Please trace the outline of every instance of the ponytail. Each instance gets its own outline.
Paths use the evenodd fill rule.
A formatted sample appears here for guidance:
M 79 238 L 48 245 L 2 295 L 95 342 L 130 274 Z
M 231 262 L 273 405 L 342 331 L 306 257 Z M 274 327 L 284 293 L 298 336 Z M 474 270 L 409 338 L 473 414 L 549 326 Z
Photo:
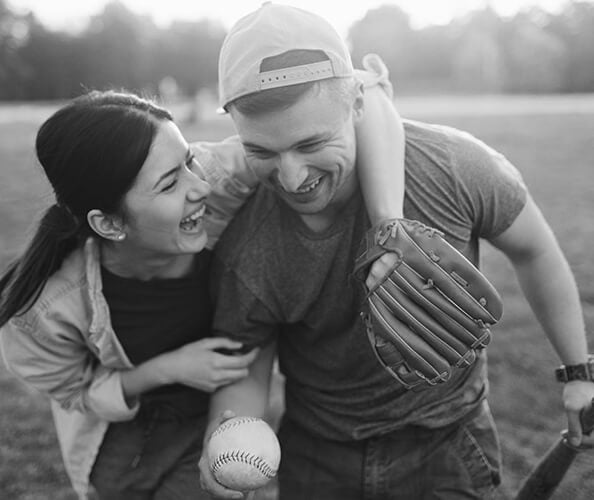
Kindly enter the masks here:
M 82 226 L 67 209 L 56 204 L 47 209 L 40 222 L 36 232 L 22 256 L 14 262 L 0 279 L 0 327 L 10 320 L 13 316 L 23 314 L 32 307 L 51 275 L 59 269 L 67 255 L 71 253 L 82 239 Z

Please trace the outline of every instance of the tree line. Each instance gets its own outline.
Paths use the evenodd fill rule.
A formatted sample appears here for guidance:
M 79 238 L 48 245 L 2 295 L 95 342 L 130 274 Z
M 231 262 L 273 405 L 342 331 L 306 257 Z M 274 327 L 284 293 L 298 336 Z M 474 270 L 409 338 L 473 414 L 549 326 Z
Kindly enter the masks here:
M 512 17 L 502 18 L 489 7 L 471 12 L 446 24 L 414 29 L 407 13 L 395 5 L 385 5 L 369 11 L 351 26 L 347 36 L 355 64 L 359 67 L 362 56 L 370 51 L 380 54 L 388 66 L 397 92 L 492 92 L 499 93 L 594 92 L 594 4 L 586 1 L 570 1 L 556 14 L 534 7 L 520 12 Z M 163 82 L 173 82 L 181 94 L 192 96 L 201 89 L 216 87 L 218 53 L 226 32 L 222 24 L 207 19 L 196 21 L 176 21 L 165 28 L 157 26 L 149 16 L 135 14 L 119 1 L 108 3 L 103 10 L 90 18 L 85 28 L 75 33 L 47 29 L 32 13 L 20 14 L 13 12 L 4 0 L 0 0 L 0 100 L 44 100 L 69 98 L 91 88 L 123 88 L 156 95 L 163 87 Z

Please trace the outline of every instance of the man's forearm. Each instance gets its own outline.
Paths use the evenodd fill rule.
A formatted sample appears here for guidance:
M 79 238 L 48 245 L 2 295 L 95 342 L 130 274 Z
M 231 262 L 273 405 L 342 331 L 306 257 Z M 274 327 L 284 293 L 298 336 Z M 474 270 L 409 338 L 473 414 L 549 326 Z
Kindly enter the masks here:
M 588 347 L 585 332 L 584 320 L 577 287 L 569 266 L 558 245 L 552 245 L 543 253 L 513 262 L 521 285 L 527 299 L 539 322 L 545 331 L 550 341 L 563 363 L 568 364 L 584 363 L 587 358 Z
M 210 403 L 208 428 L 205 437 L 207 438 L 218 423 L 221 414 L 228 409 L 237 415 L 245 415 L 263 417 L 268 406 L 270 381 L 274 357 L 276 350 L 274 344 L 264 347 L 258 357 L 251 366 L 249 376 L 239 381 L 221 388 L 212 395 Z

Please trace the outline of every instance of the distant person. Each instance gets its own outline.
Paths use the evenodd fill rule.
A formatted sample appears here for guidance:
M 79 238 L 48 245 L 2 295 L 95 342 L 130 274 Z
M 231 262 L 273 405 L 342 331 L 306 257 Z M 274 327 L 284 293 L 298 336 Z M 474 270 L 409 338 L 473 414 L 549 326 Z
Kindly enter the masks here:
M 246 152 L 246 160 L 262 183 L 222 235 L 213 262 L 213 287 L 217 288 L 214 333 L 261 349 L 247 377 L 219 389 L 212 397 L 208 437 L 223 415 L 264 415 L 275 351 L 285 380 L 285 412 L 279 430 L 282 454 L 279 476 L 279 500 L 356 500 L 368 498 L 408 500 L 490 498 L 500 481 L 500 450 L 487 399 L 488 390 L 486 353 L 482 351 L 475 365 L 455 371 L 448 383 L 409 391 L 381 368 L 371 350 L 359 312 L 366 297 L 356 282 L 349 278 L 363 236 L 370 226 L 357 177 L 353 174 L 357 165 L 353 119 L 362 98 L 353 81 L 349 49 L 329 24 L 316 15 L 293 7 L 268 3 L 235 23 L 222 45 L 219 62 L 220 105 L 230 113 Z M 511 260 L 528 301 L 562 362 L 571 368 L 562 394 L 572 443 L 593 444 L 594 438 L 582 436 L 578 415 L 594 398 L 583 318 L 574 278 L 551 230 L 530 195 L 518 171 L 503 156 L 469 134 L 447 127 L 405 120 L 406 154 L 406 184 L 390 186 L 405 189 L 404 216 L 442 231 L 449 242 L 475 264 L 479 264 L 479 239 L 488 240 Z M 218 498 L 239 498 L 242 494 L 225 488 L 214 480 L 203 454 L 200 464 L 202 486 Z M 304 67 L 318 67 L 299 80 Z
M 79 497 L 87 498 L 90 483 L 104 500 L 208 498 L 200 489 L 197 463 L 200 455 L 210 393 L 245 376 L 259 349 L 236 355 L 227 354 L 242 347 L 242 343 L 211 335 L 212 306 L 209 294 L 209 273 L 213 247 L 228 221 L 254 189 L 257 180 L 246 165 L 241 144 L 234 138 L 221 142 L 188 144 L 167 110 L 132 94 L 94 91 L 70 101 L 43 123 L 36 137 L 36 153 L 57 199 L 44 215 L 30 244 L 0 280 L 0 344 L 6 365 L 20 380 L 49 396 L 66 470 Z M 362 151 L 368 150 L 369 186 L 379 189 L 370 199 L 370 210 L 391 210 L 393 198 L 383 197 L 374 176 L 390 162 L 387 177 L 403 170 L 403 140 L 400 120 L 382 86 L 388 76 L 362 72 L 370 88 L 366 101 L 372 113 L 377 112 L 369 130 L 361 119 Z M 398 140 L 379 144 L 378 122 L 400 134 Z M 387 113 L 383 111 L 384 102 L 390 103 Z

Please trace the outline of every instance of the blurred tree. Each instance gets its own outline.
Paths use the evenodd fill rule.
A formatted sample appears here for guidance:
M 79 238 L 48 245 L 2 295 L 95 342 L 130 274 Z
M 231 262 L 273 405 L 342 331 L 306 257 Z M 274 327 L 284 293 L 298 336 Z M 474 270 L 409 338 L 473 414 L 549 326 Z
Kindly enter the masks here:
M 393 5 L 385 5 L 368 11 L 360 21 L 355 22 L 348 32 L 348 39 L 351 45 L 351 50 L 355 66 L 360 67 L 361 59 L 365 54 L 373 52 L 381 56 L 389 70 L 391 78 L 396 85 L 405 79 L 410 73 L 416 56 L 414 50 L 414 32 L 411 27 L 409 17 L 400 7 Z
M 469 14 L 457 27 L 459 34 L 456 48 L 452 56 L 452 62 L 455 81 L 456 81 L 460 90 L 496 93 L 503 91 L 503 71 L 504 65 L 502 45 L 500 41 L 501 25 L 501 20 L 493 9 L 488 5 L 484 9 L 475 11 Z
M 158 44 L 151 53 L 155 63 L 155 70 L 159 79 L 169 76 L 173 76 L 185 95 L 195 95 L 199 89 L 216 86 L 217 80 L 217 74 L 218 54 L 226 33 L 222 24 L 206 20 L 192 22 L 180 21 L 175 22 L 166 30 L 162 32 Z
M 559 15 L 550 17 L 550 21 L 544 29 L 563 40 L 566 47 L 566 67 L 563 90 L 571 92 L 594 92 L 594 4 L 590 2 L 569 1 Z
M 107 4 L 102 13 L 92 17 L 86 31 L 82 34 L 83 48 L 82 61 L 84 69 L 84 78 L 81 83 L 95 87 L 124 87 L 130 90 L 156 92 L 158 81 L 151 77 L 152 51 L 156 44 L 158 30 L 150 17 L 137 15 L 131 11 L 120 2 L 116 0 Z
M 0 0 L 0 99 L 22 99 L 26 98 L 26 93 L 22 92 L 19 83 L 25 76 L 27 72 L 26 66 L 19 57 L 18 50 L 28 40 L 30 24 L 33 20 L 33 16 L 30 15 L 22 16 L 17 15 L 10 10 L 4 0 Z
M 546 19 L 546 13 L 539 9 L 531 9 L 517 15 L 506 23 L 503 29 L 504 34 L 502 38 L 504 45 L 505 60 L 504 87 L 506 91 L 515 92 L 558 92 L 563 90 L 568 58 L 566 45 L 560 37 L 543 29 L 540 21 Z

